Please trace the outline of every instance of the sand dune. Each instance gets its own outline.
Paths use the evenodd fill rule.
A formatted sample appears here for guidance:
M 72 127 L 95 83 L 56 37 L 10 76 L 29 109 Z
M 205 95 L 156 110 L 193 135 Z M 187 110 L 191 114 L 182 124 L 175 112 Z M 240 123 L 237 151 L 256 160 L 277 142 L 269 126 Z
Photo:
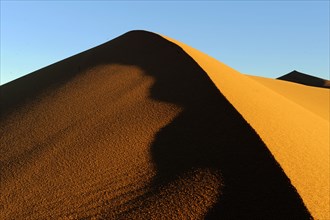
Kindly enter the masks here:
M 278 79 L 287 81 L 292 82 L 298 83 L 310 86 L 314 86 L 324 88 L 330 88 L 330 81 L 328 80 L 323 79 L 299 72 L 295 70 L 291 72 L 278 78 Z
M 288 176 L 314 218 L 319 219 L 330 219 L 329 200 L 329 163 L 329 147 L 330 143 L 329 136 L 329 121 L 321 117 L 310 110 L 311 104 L 307 103 L 305 98 L 293 98 L 294 89 L 290 89 L 286 88 L 289 95 L 283 96 L 278 91 L 274 91 L 274 88 L 279 88 L 277 80 L 270 80 L 265 86 L 265 81 L 261 82 L 250 77 L 242 74 L 199 51 L 175 40 L 165 37 L 167 39 L 181 46 L 203 69 L 210 77 L 220 91 L 235 108 L 255 130 L 264 142 L 272 154 Z M 318 109 L 318 114 L 324 114 L 323 110 L 328 108 L 329 102 L 324 102 L 322 107 L 313 107 L 313 110 Z M 296 102 L 305 103 L 309 108 L 307 108 Z M 312 94 L 317 94 L 315 87 Z
M 328 137 L 324 136 L 329 129 L 326 120 L 260 83 L 179 42 L 172 43 L 159 35 L 142 31 L 133 31 L 97 47 L 47 67 L 7 84 L 1 86 L 0 168 L 0 219 L 56 219 L 60 218 L 135 219 L 309 219 L 311 213 L 315 218 L 326 219 L 329 202 L 325 193 L 329 192 L 328 177 Z
M 281 80 L 276 80 L 262 77 L 254 76 L 248 76 L 276 92 L 277 93 L 294 102 L 317 115 L 328 121 L 329 121 L 330 107 L 329 108 L 330 102 L 330 90 L 322 88 L 307 86 L 295 83 L 288 82 Z

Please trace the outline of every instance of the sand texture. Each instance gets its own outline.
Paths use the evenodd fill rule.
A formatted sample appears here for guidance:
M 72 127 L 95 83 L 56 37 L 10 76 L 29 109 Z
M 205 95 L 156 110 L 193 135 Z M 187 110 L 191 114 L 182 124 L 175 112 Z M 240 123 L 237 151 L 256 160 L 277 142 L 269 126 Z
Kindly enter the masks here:
M 7 84 L 1 86 L 0 165 L 0 219 L 310 219 L 311 215 L 318 219 L 326 219 L 329 203 L 327 196 L 329 192 L 328 177 L 329 163 L 328 142 L 328 124 L 325 119 L 280 94 L 269 87 L 224 65 L 202 53 L 180 43 L 173 43 L 156 34 L 143 31 L 132 31 L 104 44 L 44 68 Z
M 315 219 L 330 219 L 329 186 L 330 175 L 329 168 L 330 164 L 329 153 L 330 137 L 328 116 L 325 111 L 329 105 L 329 95 L 327 100 L 328 89 L 323 89 L 323 92 L 319 92 L 319 88 L 312 87 L 308 90 L 304 91 L 301 95 L 310 94 L 321 97 L 311 103 L 304 97 L 295 97 L 296 93 L 302 88 L 299 85 L 291 87 L 282 85 L 276 80 L 258 80 L 242 74 L 207 55 L 178 41 L 164 37 L 180 46 L 202 67 L 225 97 L 254 129 L 261 138 L 284 171 L 302 198 L 309 211 Z M 317 103 L 317 106 L 311 107 L 312 103 Z M 278 92 L 279 89 L 284 89 L 284 91 Z

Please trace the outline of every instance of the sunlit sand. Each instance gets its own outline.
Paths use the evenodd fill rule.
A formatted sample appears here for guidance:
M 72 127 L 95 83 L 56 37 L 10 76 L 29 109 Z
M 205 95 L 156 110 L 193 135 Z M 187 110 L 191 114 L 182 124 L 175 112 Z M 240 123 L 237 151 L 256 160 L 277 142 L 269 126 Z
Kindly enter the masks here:
M 256 131 L 265 143 L 295 187 L 315 219 L 329 219 L 329 143 L 329 89 L 323 89 L 301 85 L 273 79 L 268 79 L 243 75 L 233 69 L 204 54 L 199 51 L 179 42 L 166 37 L 166 39 L 173 41 L 183 48 L 207 73 L 220 91 Z

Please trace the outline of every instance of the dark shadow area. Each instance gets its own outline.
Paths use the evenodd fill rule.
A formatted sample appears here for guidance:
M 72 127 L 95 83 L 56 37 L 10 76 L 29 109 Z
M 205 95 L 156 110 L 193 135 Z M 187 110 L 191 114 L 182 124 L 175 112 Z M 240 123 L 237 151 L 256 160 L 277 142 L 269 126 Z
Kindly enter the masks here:
M 302 73 L 295 70 L 287 74 L 277 78 L 278 79 L 291 82 L 297 83 L 305 85 L 323 88 L 330 88 L 330 81 L 303 73 Z
M 1 87 L 1 100 L 7 106 L 4 110 L 10 112 L 11 107 L 21 105 L 26 100 L 34 99 L 41 90 L 46 91 L 50 88 L 64 83 L 72 78 L 78 71 L 82 71 L 98 64 L 111 63 L 133 65 L 141 67 L 146 73 L 154 78 L 155 82 L 150 92 L 152 99 L 164 102 L 174 103 L 181 106 L 184 110 L 169 124 L 158 132 L 151 147 L 152 157 L 157 170 L 157 174 L 152 184 L 156 191 L 163 185 L 170 183 L 181 175 L 192 170 L 200 168 L 210 168 L 220 173 L 224 184 L 221 197 L 205 218 L 210 219 L 311 219 L 310 215 L 298 194 L 283 171 L 260 138 L 236 110 L 219 91 L 200 66 L 179 47 L 157 35 L 142 31 L 133 31 L 119 37 L 107 43 L 63 61 L 66 65 L 55 64 L 46 68 L 52 69 L 47 75 L 43 75 L 43 70 L 5 85 Z

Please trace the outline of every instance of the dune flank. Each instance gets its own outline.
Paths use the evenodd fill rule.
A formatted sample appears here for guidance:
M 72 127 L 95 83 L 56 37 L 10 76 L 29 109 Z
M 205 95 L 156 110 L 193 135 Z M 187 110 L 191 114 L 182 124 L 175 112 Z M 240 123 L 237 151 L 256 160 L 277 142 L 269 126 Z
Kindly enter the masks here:
M 309 110 L 315 114 L 319 116 L 328 121 L 329 121 L 330 107 L 329 108 L 330 102 L 330 91 L 329 89 L 307 86 L 300 84 L 288 82 L 281 80 L 275 80 L 263 77 L 253 76 L 248 76 L 257 81 L 281 95 Z
M 327 91 L 319 92 L 318 88 L 313 88 L 305 91 L 300 95 L 309 94 L 320 96 L 319 100 L 310 101 L 303 97 L 296 97 L 298 85 L 289 90 L 286 85 L 287 93 L 284 97 L 282 92 L 278 91 L 282 85 L 276 80 L 256 80 L 233 69 L 199 51 L 173 39 L 163 36 L 167 39 L 175 43 L 184 49 L 203 69 L 209 76 L 221 92 L 226 98 L 253 128 L 261 138 L 277 161 L 283 169 L 302 198 L 308 209 L 315 219 L 330 219 L 329 189 L 330 171 L 329 167 L 330 165 L 329 156 L 330 134 L 328 117 L 324 111 L 328 108 L 329 102 L 325 101 Z M 317 106 L 311 107 L 314 103 L 318 103 Z
M 310 219 L 311 215 L 320 219 L 327 207 L 322 204 L 314 205 L 328 189 L 321 188 L 316 193 L 315 188 L 324 185 L 324 162 L 312 161 L 317 154 L 326 153 L 323 132 L 324 120 L 255 81 L 180 43 L 173 43 L 156 34 L 143 31 L 132 31 L 104 44 L 44 68 L 14 81 L 1 86 L 0 165 L 0 219 L 7 219 L 234 219 Z M 289 118 L 294 124 L 285 124 L 272 135 L 260 124 L 261 120 L 273 129 Z M 308 178 L 308 183 L 301 184 L 300 179 L 317 174 L 314 170 L 319 170 L 320 181 Z M 297 149 L 297 145 L 301 143 L 297 138 L 313 138 Z M 313 165 L 317 167 L 302 174 L 295 172 Z M 295 128 L 297 121 L 313 127 Z M 265 121 L 271 111 L 275 112 L 274 120 Z M 314 200 L 308 197 L 308 190 L 316 195 Z M 317 125 L 320 131 L 308 134 Z M 295 129 L 296 138 L 289 132 L 289 128 Z M 296 164 L 300 155 L 305 164 Z M 273 101 L 279 110 L 271 109 Z M 291 158 L 293 150 L 297 150 L 297 154 Z M 314 126 L 308 123 L 315 118 Z M 308 150 L 305 155 L 301 155 L 302 150 Z M 282 113 L 288 107 L 288 115 Z M 293 113 L 301 114 L 293 117 Z

